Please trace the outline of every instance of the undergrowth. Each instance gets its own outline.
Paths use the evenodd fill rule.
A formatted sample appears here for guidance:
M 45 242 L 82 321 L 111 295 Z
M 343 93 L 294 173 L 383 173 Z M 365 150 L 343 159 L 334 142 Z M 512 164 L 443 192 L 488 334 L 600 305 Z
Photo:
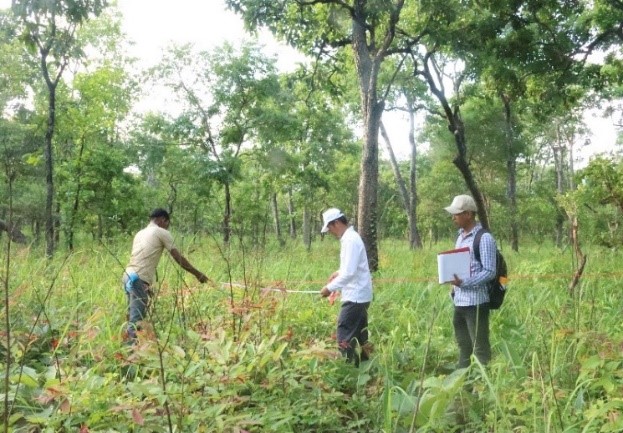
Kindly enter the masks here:
M 451 246 L 452 242 L 414 253 L 399 241 L 386 241 L 381 245 L 380 270 L 374 277 L 375 298 L 369 310 L 372 359 L 356 369 L 338 357 L 333 336 L 339 305 L 330 305 L 316 294 L 290 292 L 319 290 L 338 265 L 340 244 L 329 238 L 314 244 L 310 252 L 295 244 L 258 251 L 233 245 L 227 251 L 208 240 L 191 239 L 180 249 L 217 284 L 202 286 L 168 259 L 162 259 L 149 325 L 143 328 L 138 345 L 130 349 L 124 342 L 126 299 L 119 280 L 128 255 L 128 245 L 99 245 L 47 262 L 35 248 L 13 249 L 10 271 L 11 348 L 2 337 L 0 369 L 5 373 L 7 354 L 11 356 L 9 389 L 2 392 L 10 404 L 9 432 L 396 432 L 615 432 L 623 430 L 623 380 L 620 282 L 623 276 L 616 272 L 622 256 L 617 251 L 591 250 L 582 283 L 570 294 L 566 288 L 573 272 L 570 252 L 541 244 L 524 246 L 519 254 L 504 250 L 511 271 L 509 293 L 502 309 L 492 314 L 491 329 L 494 359 L 486 368 L 476 363 L 467 370 L 454 370 L 456 350 L 451 324 L 452 307 L 447 286 L 437 285 L 435 251 Z

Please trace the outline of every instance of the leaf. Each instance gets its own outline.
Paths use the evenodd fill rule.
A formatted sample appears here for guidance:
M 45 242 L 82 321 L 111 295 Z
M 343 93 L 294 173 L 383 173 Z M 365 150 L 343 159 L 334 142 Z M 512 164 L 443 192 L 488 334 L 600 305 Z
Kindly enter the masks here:
M 59 406 L 59 409 L 61 413 L 66 414 L 70 413 L 71 409 L 71 404 L 69 400 L 70 399 L 64 398 Z
M 411 413 L 416 409 L 417 400 L 414 396 L 408 395 L 405 391 L 400 388 L 395 388 L 392 393 L 391 404 L 393 410 L 401 414 Z
M 35 424 L 47 424 L 54 409 L 52 406 L 51 406 L 46 409 L 40 412 L 35 414 L 28 415 L 24 418 L 29 422 Z
M 360 374 L 358 377 L 357 382 L 357 386 L 362 386 L 366 384 L 371 379 L 371 375 L 367 374 Z
M 27 374 L 23 374 L 20 378 L 20 383 L 21 383 L 27 387 L 31 388 L 35 388 L 38 387 L 38 383 L 36 379 Z
M 175 356 L 181 359 L 184 359 L 186 354 L 184 350 L 179 346 L 172 346 L 172 350 Z
M 285 342 L 275 351 L 272 357 L 273 361 L 278 361 L 286 347 L 289 345 L 287 344 L 289 343 Z
M 24 414 L 20 412 L 19 412 L 12 414 L 9 418 L 8 425 L 10 426 L 14 424 L 18 421 L 24 419 Z
M 132 418 L 135 423 L 141 426 L 145 425 L 144 424 L 144 419 L 138 409 L 134 408 L 132 411 Z

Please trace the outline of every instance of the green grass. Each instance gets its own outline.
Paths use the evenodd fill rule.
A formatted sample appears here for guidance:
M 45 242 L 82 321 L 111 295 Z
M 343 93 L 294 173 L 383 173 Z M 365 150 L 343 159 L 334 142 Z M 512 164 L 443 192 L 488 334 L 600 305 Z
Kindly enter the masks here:
M 619 267 L 622 253 L 590 248 L 584 277 L 573 295 L 566 289 L 573 272 L 571 250 L 560 251 L 545 243 L 522 246 L 520 254 L 504 249 L 511 276 L 509 293 L 502 309 L 492 314 L 491 324 L 494 359 L 486 369 L 476 364 L 467 371 L 452 372 L 457 352 L 451 325 L 452 307 L 447 287 L 436 284 L 436 251 L 452 246 L 452 240 L 421 251 L 411 252 L 402 241 L 384 241 L 380 248 L 381 269 L 374 277 L 375 300 L 370 308 L 370 333 L 374 348 L 372 361 L 355 370 L 337 357 L 332 337 L 339 305 L 331 306 L 316 295 L 260 291 L 268 286 L 294 290 L 319 290 L 338 265 L 340 244 L 332 239 L 314 243 L 311 252 L 292 242 L 284 248 L 252 249 L 235 241 L 228 251 L 210 240 L 180 240 L 181 249 L 192 262 L 219 284 L 214 288 L 199 284 L 168 258 L 162 259 L 151 325 L 134 352 L 122 345 L 126 300 L 119 281 L 129 248 L 128 241 L 113 246 L 96 245 L 67 256 L 60 252 L 51 263 L 41 258 L 41 251 L 13 248 L 9 278 L 12 339 L 9 396 L 12 410 L 8 430 L 14 432 L 74 432 L 85 426 L 92 432 L 182 432 L 579 432 L 614 432 L 623 430 L 623 378 L 620 353 L 623 342 L 620 315 L 623 305 Z M 0 346 L 3 378 L 6 371 L 6 332 L 3 328 Z M 231 281 L 247 288 L 222 288 L 219 283 Z

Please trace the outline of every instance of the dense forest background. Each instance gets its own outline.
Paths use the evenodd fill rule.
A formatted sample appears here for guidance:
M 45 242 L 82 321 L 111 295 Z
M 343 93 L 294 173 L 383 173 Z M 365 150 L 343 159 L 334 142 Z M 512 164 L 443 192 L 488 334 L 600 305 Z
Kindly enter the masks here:
M 246 21 L 250 30 L 264 26 L 310 59 L 288 74 L 278 71 L 274 57 L 266 56 L 252 39 L 236 47 L 226 44 L 206 53 L 190 45 L 169 47 L 158 64 L 143 71 L 125 54 L 118 10 L 107 2 L 48 2 L 14 1 L 11 9 L 2 11 L 0 79 L 2 181 L 0 213 L 2 226 L 22 241 L 45 242 L 48 257 L 59 247 L 74 248 L 79 243 L 129 234 L 143 223 L 148 209 L 160 204 L 174 213 L 178 228 L 194 233 L 218 233 L 227 244 L 234 229 L 259 241 L 272 234 L 282 243 L 299 237 L 308 247 L 318 230 L 320 212 L 329 205 L 343 208 L 360 230 L 375 270 L 378 237 L 404 238 L 414 249 L 449 234 L 440 209 L 455 194 L 469 192 L 478 200 L 480 219 L 517 250 L 522 236 L 547 237 L 562 245 L 569 232 L 568 221 L 577 217 L 586 239 L 615 247 L 621 240 L 621 161 L 618 148 L 576 169 L 576 154 L 594 145 L 582 118 L 589 108 L 620 123 L 622 5 L 617 1 L 581 2 L 508 2 L 444 4 L 378 1 L 279 2 L 227 1 Z M 412 120 L 402 128 L 411 146 L 409 160 L 397 160 L 383 122 L 382 112 L 401 110 Z M 132 108 L 143 92 L 154 90 L 154 83 L 170 88 L 178 108 L 152 106 L 151 111 L 138 113 Z M 378 159 L 381 147 L 389 157 Z

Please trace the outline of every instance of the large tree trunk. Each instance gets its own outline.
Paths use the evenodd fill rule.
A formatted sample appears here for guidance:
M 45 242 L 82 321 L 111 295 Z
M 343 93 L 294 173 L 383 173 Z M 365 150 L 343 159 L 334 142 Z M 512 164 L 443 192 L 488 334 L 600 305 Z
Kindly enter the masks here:
M 363 114 L 364 134 L 360 176 L 358 192 L 358 231 L 365 245 L 370 270 L 375 272 L 378 268 L 377 221 L 378 165 L 378 139 L 381 116 L 383 111 L 383 104 L 377 99 L 377 83 L 381 60 L 378 56 L 372 58 L 367 45 L 366 30 L 358 20 L 353 19 L 353 47 L 361 97 Z
M 504 109 L 506 128 L 507 152 L 507 195 L 509 210 L 509 215 L 511 242 L 511 247 L 513 251 L 518 252 L 518 216 L 516 196 L 516 154 L 514 150 L 514 136 L 512 122 L 510 99 L 505 94 L 500 94 L 504 105 Z
M 378 138 L 379 124 L 382 111 L 382 106 L 373 104 L 368 114 L 366 121 L 366 130 L 361 165 L 360 179 L 358 193 L 358 231 L 365 245 L 370 269 L 372 271 L 377 271 L 378 266 L 377 223 L 377 202 L 378 180 Z

